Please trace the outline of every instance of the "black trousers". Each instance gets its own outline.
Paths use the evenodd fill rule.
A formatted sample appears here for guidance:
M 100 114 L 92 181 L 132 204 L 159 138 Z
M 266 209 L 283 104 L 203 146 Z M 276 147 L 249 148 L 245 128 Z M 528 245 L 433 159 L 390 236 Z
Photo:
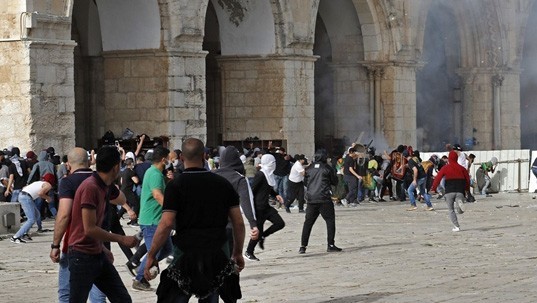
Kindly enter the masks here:
M 344 175 L 344 180 L 346 183 L 348 187 L 348 192 L 346 197 L 345 198 L 348 202 L 349 203 L 355 203 L 358 198 L 359 183 L 357 177 L 353 176 Z
M 335 241 L 335 233 L 336 229 L 335 222 L 335 216 L 334 205 L 330 200 L 325 203 L 314 203 L 316 204 L 309 203 L 306 210 L 305 221 L 303 227 L 301 241 L 301 246 L 307 247 L 312 228 L 317 219 L 320 214 L 325 221 L 327 229 L 327 245 L 334 245 Z
M 284 228 L 285 227 L 285 223 L 281 217 L 278 213 L 277 210 L 272 207 L 270 207 L 263 211 L 256 211 L 257 221 L 257 225 L 259 232 L 259 237 L 263 237 L 265 238 L 274 233 Z M 247 247 L 246 252 L 250 253 L 252 254 L 259 240 L 253 240 L 251 238 Z M 272 224 L 268 229 L 264 230 L 264 225 L 265 221 L 270 221 Z
M 285 203 L 285 207 L 290 207 L 290 206 L 296 198 L 298 201 L 299 210 L 303 210 L 304 208 L 304 187 L 303 182 L 296 183 L 291 181 L 288 182 L 288 187 L 287 200 Z

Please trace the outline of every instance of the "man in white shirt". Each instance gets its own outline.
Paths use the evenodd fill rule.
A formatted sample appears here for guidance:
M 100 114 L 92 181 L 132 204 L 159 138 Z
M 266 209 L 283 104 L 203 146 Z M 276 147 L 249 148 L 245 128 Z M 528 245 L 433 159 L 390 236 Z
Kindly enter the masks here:
M 295 155 L 295 162 L 291 169 L 289 176 L 288 190 L 286 199 L 285 204 L 285 208 L 287 213 L 291 213 L 290 207 L 296 198 L 298 200 L 299 212 L 302 213 L 304 212 L 304 186 L 303 182 L 305 173 L 304 165 L 307 161 L 304 155 Z

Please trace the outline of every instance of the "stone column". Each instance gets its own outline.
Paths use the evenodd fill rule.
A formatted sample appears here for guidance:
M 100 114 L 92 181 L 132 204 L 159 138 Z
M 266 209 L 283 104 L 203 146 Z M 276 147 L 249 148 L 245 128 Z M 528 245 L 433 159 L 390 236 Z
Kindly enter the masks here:
M 501 149 L 502 144 L 501 137 L 501 88 L 504 77 L 501 75 L 495 75 L 492 77 L 493 95 L 493 134 L 494 132 L 493 139 L 493 145 L 495 149 Z
M 374 110 L 376 98 L 375 97 L 375 70 L 372 68 L 368 68 L 367 71 L 368 80 L 369 84 L 369 92 L 370 90 L 369 99 L 369 104 L 370 112 L 369 116 L 370 124 L 370 129 L 371 133 L 375 133 L 376 132 L 375 115 L 376 114 Z
M 416 69 L 420 67 L 417 63 L 396 62 L 391 65 L 386 65 L 384 69 L 384 76 L 381 89 L 381 97 L 384 107 L 383 115 L 384 127 L 384 134 L 388 145 L 394 147 L 400 144 L 410 145 L 416 147 L 417 141 L 416 112 Z
M 462 81 L 462 133 L 460 145 L 464 145 L 465 140 L 470 139 L 474 137 L 473 105 L 474 101 L 473 92 L 473 85 L 475 78 L 475 74 L 472 72 L 465 72 L 461 73 Z
M 0 25 L 0 30 L 5 33 L 10 31 L 9 38 L 0 40 L 0 117 L 10 121 L 0 134 L 0 138 L 4 144 L 17 146 L 23 151 L 30 150 L 40 150 L 52 145 L 60 155 L 75 146 L 74 103 L 73 52 L 75 44 L 70 38 L 71 21 L 69 17 L 46 11 L 37 13 L 20 12 L 26 8 L 15 1 L 8 1 L 6 10 L 0 13 L 1 18 L 10 21 Z
M 382 134 L 382 118 L 383 112 L 382 114 L 381 93 L 381 84 L 382 78 L 384 74 L 384 68 L 376 68 L 374 76 L 375 81 L 374 92 L 374 107 L 372 107 L 372 111 L 374 108 L 374 134 Z
M 314 63 L 317 57 L 311 56 L 272 56 L 264 57 L 258 56 L 228 57 L 224 56 L 217 59 L 222 72 L 223 133 L 223 141 L 237 141 L 256 136 L 263 140 L 286 140 L 287 150 L 292 153 L 314 154 Z

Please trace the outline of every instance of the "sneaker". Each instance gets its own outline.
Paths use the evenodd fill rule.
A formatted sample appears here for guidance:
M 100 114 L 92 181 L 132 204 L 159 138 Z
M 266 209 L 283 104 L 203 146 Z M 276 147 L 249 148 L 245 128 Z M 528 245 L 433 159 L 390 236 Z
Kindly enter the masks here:
M 369 201 L 371 203 L 378 203 L 378 201 L 374 198 L 369 198 L 368 202 Z
M 341 202 L 343 206 L 347 207 L 348 205 L 348 203 L 346 199 L 341 199 Z
M 486 194 L 486 197 L 494 197 L 490 194 Z
M 252 261 L 260 261 L 253 253 L 245 252 L 244 255 L 245 258 Z
M 431 206 L 430 208 L 429 206 L 424 209 L 427 211 L 434 211 L 435 209 Z
M 135 263 L 129 261 L 125 264 L 127 268 L 129 273 L 134 277 L 135 277 L 137 273 L 137 269 L 138 265 L 134 264 Z
M 328 245 L 327 248 L 327 252 L 341 252 L 342 250 L 343 249 L 336 247 L 338 246 L 332 245 Z
M 33 240 L 27 232 L 26 234 L 24 234 L 21 238 L 24 240 L 29 241 L 33 241 Z
M 289 207 L 285 207 L 285 209 L 287 213 L 291 213 L 291 211 Z
M 16 238 L 12 236 L 10 239 L 11 242 L 14 243 L 18 244 L 25 243 L 26 243 L 26 241 L 20 238 Z
M 414 211 L 418 209 L 417 206 L 411 206 L 411 207 L 406 210 L 408 211 Z
M 305 213 L 305 210 L 303 209 L 301 209 L 297 212 L 301 213 Z
M 305 254 L 306 252 L 306 247 L 302 246 L 299 248 L 299 249 L 298 253 L 301 254 Z
M 141 281 L 136 280 L 133 280 L 132 288 L 136 290 L 143 291 L 152 291 L 152 289 L 150 283 L 144 278 L 143 277 Z
M 452 229 L 453 232 L 459 232 L 460 231 L 460 227 L 454 226 Z
M 381 198 L 377 201 L 380 202 L 386 202 L 386 200 L 382 198 Z
M 439 200 L 444 198 L 445 197 L 441 194 L 439 194 L 437 198 Z
M 265 237 L 261 236 L 259 239 L 258 244 L 260 249 L 264 250 L 265 247 L 264 246 Z
M 396 201 L 399 199 L 393 196 L 389 198 L 391 201 Z
M 355 202 L 351 203 L 348 205 L 351 207 L 356 207 L 360 204 L 358 203 L 353 203 Z

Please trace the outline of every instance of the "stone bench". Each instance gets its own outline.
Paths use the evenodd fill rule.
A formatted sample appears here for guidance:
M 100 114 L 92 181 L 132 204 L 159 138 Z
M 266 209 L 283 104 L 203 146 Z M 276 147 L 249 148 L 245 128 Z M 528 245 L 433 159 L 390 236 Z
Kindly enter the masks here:
M 20 203 L 16 202 L 11 203 L 9 202 L 0 202 L 0 235 L 14 234 L 21 226 L 20 219 L 21 219 L 20 214 Z M 10 216 L 10 214 L 14 214 L 14 224 L 9 228 L 4 225 L 6 222 L 7 216 Z

